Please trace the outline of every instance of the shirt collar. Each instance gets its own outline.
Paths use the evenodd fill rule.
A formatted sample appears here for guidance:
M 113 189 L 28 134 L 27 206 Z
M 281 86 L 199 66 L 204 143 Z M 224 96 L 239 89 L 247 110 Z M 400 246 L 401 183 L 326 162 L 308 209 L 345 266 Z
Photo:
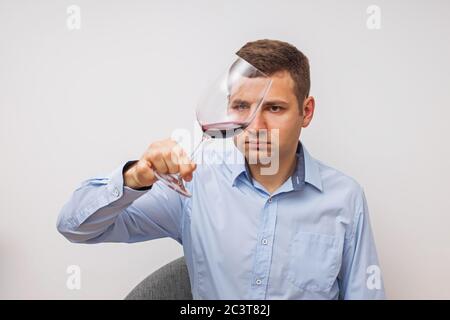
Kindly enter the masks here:
M 320 170 L 316 160 L 308 152 L 303 143 L 299 141 L 297 147 L 296 153 L 297 161 L 296 168 L 291 177 L 292 185 L 293 189 L 297 191 L 302 190 L 305 184 L 308 183 L 312 185 L 322 192 L 323 188 L 320 174 Z M 244 156 L 233 143 L 235 149 L 236 159 L 237 161 L 231 165 L 231 182 L 232 186 L 236 185 L 238 178 L 244 174 L 248 181 L 253 184 L 253 180 Z
M 316 159 L 313 158 L 305 147 L 303 143 L 302 144 L 302 148 L 304 152 L 305 174 L 305 182 L 306 182 L 312 185 L 322 192 L 323 190 L 322 179 L 321 177 L 319 165 Z

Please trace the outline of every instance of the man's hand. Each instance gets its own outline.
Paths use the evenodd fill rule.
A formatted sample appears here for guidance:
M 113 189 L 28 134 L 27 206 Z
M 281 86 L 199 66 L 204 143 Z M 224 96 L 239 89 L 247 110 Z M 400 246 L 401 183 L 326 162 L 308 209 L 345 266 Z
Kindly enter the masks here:
M 139 160 L 127 169 L 124 173 L 124 184 L 130 188 L 137 189 L 150 186 L 158 180 L 154 172 L 163 173 L 179 173 L 184 180 L 191 181 L 193 172 L 196 168 L 196 164 L 191 161 L 185 152 L 174 140 L 167 139 L 161 141 L 155 142 L 151 144 Z

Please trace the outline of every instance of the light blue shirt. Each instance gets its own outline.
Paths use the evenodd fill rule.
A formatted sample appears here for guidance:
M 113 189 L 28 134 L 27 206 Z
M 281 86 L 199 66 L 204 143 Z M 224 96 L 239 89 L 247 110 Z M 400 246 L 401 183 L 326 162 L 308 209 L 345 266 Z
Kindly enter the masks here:
M 185 185 L 193 195 L 191 199 L 180 195 L 160 182 L 155 183 L 149 191 L 133 190 L 123 184 L 122 166 L 106 177 L 97 177 L 84 181 L 61 210 L 57 224 L 58 231 L 74 243 L 125 242 L 129 243 L 169 237 L 182 244 L 190 277 L 193 299 L 384 299 L 384 288 L 371 228 L 367 204 L 363 188 L 353 179 L 313 158 L 300 141 L 297 150 L 297 165 L 294 174 L 271 195 L 262 185 L 252 179 L 243 156 L 229 139 L 205 144 L 201 153 L 203 159 L 194 173 L 192 181 Z

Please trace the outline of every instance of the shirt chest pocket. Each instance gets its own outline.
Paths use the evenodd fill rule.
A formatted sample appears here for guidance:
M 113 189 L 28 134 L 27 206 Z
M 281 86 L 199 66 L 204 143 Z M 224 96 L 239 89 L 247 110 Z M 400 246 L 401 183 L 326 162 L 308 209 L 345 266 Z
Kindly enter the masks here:
M 313 291 L 317 292 L 330 290 L 334 283 L 338 274 L 340 267 L 340 260 L 339 239 L 334 236 L 316 233 L 298 232 L 291 243 L 289 249 L 289 257 L 287 279 L 301 290 Z

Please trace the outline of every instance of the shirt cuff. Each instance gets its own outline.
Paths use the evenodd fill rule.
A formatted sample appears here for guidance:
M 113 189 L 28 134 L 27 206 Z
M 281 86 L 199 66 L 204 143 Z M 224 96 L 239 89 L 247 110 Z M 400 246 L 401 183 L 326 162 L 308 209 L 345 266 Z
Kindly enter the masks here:
M 109 178 L 107 186 L 109 197 L 109 202 L 113 205 L 121 205 L 128 204 L 132 202 L 138 198 L 143 195 L 153 187 L 151 186 L 147 187 L 138 189 L 134 189 L 124 185 L 123 172 L 131 165 L 138 160 L 132 160 L 134 161 L 129 161 L 122 166 L 113 171 Z M 114 204 L 111 203 L 114 202 Z

